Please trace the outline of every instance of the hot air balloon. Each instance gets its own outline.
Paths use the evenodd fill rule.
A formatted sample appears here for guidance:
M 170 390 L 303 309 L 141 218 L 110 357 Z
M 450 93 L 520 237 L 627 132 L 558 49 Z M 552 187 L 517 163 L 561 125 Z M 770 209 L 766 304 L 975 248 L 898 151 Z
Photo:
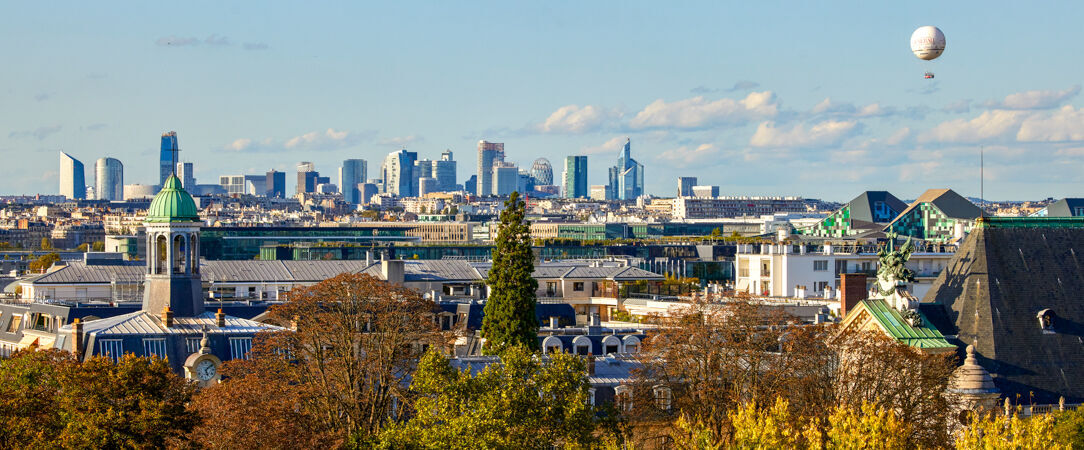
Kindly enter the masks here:
M 942 31 L 938 28 L 934 26 L 923 26 L 915 30 L 911 37 L 911 50 L 917 58 L 927 61 L 931 61 L 941 56 L 945 49 L 945 37 Z M 930 71 L 926 71 L 925 78 L 930 79 L 934 78 L 934 74 Z

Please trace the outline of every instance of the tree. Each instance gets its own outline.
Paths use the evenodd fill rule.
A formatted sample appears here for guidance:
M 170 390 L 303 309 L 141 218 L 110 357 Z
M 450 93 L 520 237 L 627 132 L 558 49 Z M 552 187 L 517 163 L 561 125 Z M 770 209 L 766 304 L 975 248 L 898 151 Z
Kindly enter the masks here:
M 100 252 L 104 251 L 104 242 L 102 241 L 94 241 L 91 246 L 92 251 L 96 252 Z
M 389 423 L 397 406 L 409 402 L 404 381 L 411 376 L 422 349 L 429 345 L 444 345 L 445 341 L 435 328 L 433 317 L 436 305 L 412 290 L 377 279 L 369 275 L 345 273 L 308 287 L 297 287 L 289 293 L 289 302 L 274 306 L 268 311 L 267 321 L 290 330 L 262 333 L 254 344 L 251 361 L 226 371 L 234 375 L 222 384 L 239 383 L 234 386 L 206 390 L 199 395 L 230 395 L 247 410 L 296 411 L 300 418 L 293 422 L 305 428 L 306 435 L 293 442 L 300 446 L 314 438 L 324 446 L 339 446 L 352 439 L 363 441 Z M 231 403 L 199 398 L 196 403 L 202 413 L 210 417 L 229 417 L 237 413 Z M 257 431 L 236 427 L 237 439 L 242 442 L 269 442 L 251 434 Z M 287 394 L 274 396 L 245 388 L 264 385 Z M 231 432 L 221 427 L 203 427 L 204 433 Z M 202 443 L 215 437 L 211 435 L 194 439 Z
M 386 448 L 529 448 L 546 449 L 560 447 L 582 448 L 598 442 L 597 431 L 604 426 L 595 419 L 596 410 L 588 402 L 589 388 L 584 360 L 571 354 L 555 354 L 544 361 L 520 346 L 512 346 L 504 352 L 499 363 L 490 364 L 473 376 L 469 369 L 460 371 L 452 367 L 448 359 L 438 352 L 430 351 L 422 359 L 411 385 L 411 391 L 417 395 L 413 417 L 408 421 L 385 429 L 380 435 L 379 446 Z
M 41 250 L 52 250 L 53 246 L 51 241 L 48 237 L 43 237 L 40 246 Z
M 52 267 L 52 265 L 61 260 L 60 254 L 53 252 L 41 256 L 34 261 L 31 261 L 28 265 L 28 270 L 31 272 L 43 272 Z
M 1056 421 L 1054 433 L 1058 441 L 1071 444 L 1073 448 L 1084 448 L 1084 409 L 1078 408 L 1058 413 L 1055 417 Z
M 1068 437 L 1056 433 L 1056 418 L 1052 415 L 1036 415 L 1025 419 L 1016 414 L 1006 417 L 1000 413 L 972 417 L 971 424 L 958 435 L 955 443 L 957 449 L 963 450 L 980 449 L 1016 449 L 1035 450 L 1044 449 L 1059 450 L 1072 448 Z
M 529 222 L 525 220 L 526 208 L 518 193 L 513 191 L 500 214 L 500 223 L 492 256 L 493 263 L 485 281 L 492 291 L 484 307 L 482 337 L 486 340 L 484 351 L 488 354 L 499 354 L 509 347 L 522 346 L 531 350 L 537 350 L 539 345 L 537 336 L 539 325 L 535 312 L 537 280 L 533 278 L 534 258 L 531 246 Z
M 78 246 L 77 246 L 76 250 L 79 252 L 87 252 L 89 248 L 89 246 L 87 243 L 83 243 Z
M 160 448 L 182 442 L 184 436 L 197 423 L 198 417 L 185 409 L 192 397 L 194 387 L 172 372 L 165 360 L 142 358 L 128 354 L 115 363 L 110 358 L 94 357 L 81 364 L 71 353 L 56 350 L 26 350 L 0 361 L 0 448 Z

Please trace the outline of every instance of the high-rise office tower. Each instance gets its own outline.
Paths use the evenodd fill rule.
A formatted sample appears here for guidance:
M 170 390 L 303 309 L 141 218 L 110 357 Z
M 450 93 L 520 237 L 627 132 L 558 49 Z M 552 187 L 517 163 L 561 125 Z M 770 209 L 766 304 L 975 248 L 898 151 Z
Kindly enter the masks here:
M 97 199 L 102 200 L 118 201 L 123 200 L 123 165 L 118 159 L 105 157 L 97 160 L 95 166 L 95 191 Z
M 533 162 L 531 169 L 531 175 L 534 179 L 536 185 L 553 185 L 553 171 L 549 160 L 545 158 L 538 158 Z
M 182 187 L 192 193 L 196 187 L 196 180 L 194 176 L 194 167 L 192 162 L 178 162 L 176 166 L 176 174 L 182 183 Z
M 257 196 L 269 196 L 266 189 L 267 183 L 266 176 L 264 173 L 259 175 L 244 175 L 244 193 L 247 194 Z
M 86 199 L 86 190 L 84 166 L 81 162 L 61 150 L 60 154 L 59 177 L 59 193 L 69 199 Z
M 266 185 L 265 189 L 267 197 L 280 198 L 284 198 L 286 188 L 285 173 L 274 170 L 270 170 L 265 175 L 265 181 Z
M 501 161 L 496 163 L 493 167 L 492 172 L 493 185 L 492 192 L 493 195 L 503 196 L 508 195 L 517 190 L 519 178 L 519 169 L 515 164 L 508 162 Z
M 609 186 L 612 198 L 622 200 L 633 200 L 643 195 L 644 171 L 644 166 L 630 157 L 630 141 L 627 139 L 620 155 L 616 166 L 610 168 L 609 173 Z
M 175 169 L 174 164 L 178 161 L 179 153 L 177 134 L 174 130 L 169 132 L 162 134 L 161 141 L 159 166 L 160 172 L 160 176 L 159 185 L 164 184 L 166 179 L 172 174 Z
M 587 156 L 568 156 L 565 160 L 565 166 L 563 176 L 563 184 L 564 194 L 566 198 L 585 198 L 589 196 L 587 173 Z
M 677 197 L 689 197 L 693 196 L 693 186 L 697 186 L 697 177 L 678 177 L 678 190 Z
M 339 175 L 338 184 L 343 196 L 345 202 L 352 204 L 356 204 L 360 203 L 360 193 L 358 186 L 366 181 L 367 177 L 367 162 L 363 159 L 346 159 L 343 163 L 339 170 Z
M 447 150 L 441 153 L 441 159 L 434 162 L 434 169 L 433 174 L 437 181 L 438 190 L 445 192 L 455 191 L 457 181 L 457 164 L 453 157 L 452 151 Z
M 311 162 L 303 161 L 297 164 L 297 178 L 296 193 L 311 193 L 315 192 L 316 186 L 320 182 L 318 181 L 319 173 L 315 171 L 314 164 Z
M 465 181 L 463 186 L 465 191 L 468 193 L 473 194 L 477 193 L 477 174 L 472 175 Z
M 417 178 L 414 177 L 414 164 L 417 159 L 417 153 L 403 149 L 399 151 L 390 153 L 385 159 L 384 164 L 384 171 L 383 178 L 385 186 L 385 192 L 400 197 L 412 197 L 417 195 Z
M 220 176 L 220 180 L 219 185 L 223 187 L 229 195 L 240 194 L 245 194 L 245 177 L 242 175 L 226 175 L 224 176 Z
M 493 195 L 493 168 L 496 162 L 504 162 L 504 144 L 500 143 L 488 142 L 483 140 L 478 142 L 478 153 L 477 194 L 480 196 Z

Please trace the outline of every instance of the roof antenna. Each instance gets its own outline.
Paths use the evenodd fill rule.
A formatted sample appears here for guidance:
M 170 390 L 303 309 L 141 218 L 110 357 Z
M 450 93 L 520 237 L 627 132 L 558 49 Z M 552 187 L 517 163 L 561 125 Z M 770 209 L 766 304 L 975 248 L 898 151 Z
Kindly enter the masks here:
M 984 146 L 980 145 L 980 218 L 985 214 L 985 209 L 984 186 Z

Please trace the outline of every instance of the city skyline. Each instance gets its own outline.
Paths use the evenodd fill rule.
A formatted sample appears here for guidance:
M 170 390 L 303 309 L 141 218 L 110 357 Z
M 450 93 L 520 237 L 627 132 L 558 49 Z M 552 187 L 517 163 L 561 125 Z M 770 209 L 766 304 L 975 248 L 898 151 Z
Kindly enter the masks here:
M 994 200 L 1079 196 L 1084 120 L 1080 95 L 1080 63 L 1064 56 L 1082 33 L 1071 22 L 1078 4 L 1048 11 L 1022 5 L 951 4 L 932 12 L 894 5 L 722 5 L 695 3 L 665 8 L 645 3 L 578 5 L 487 5 L 475 8 L 433 3 L 424 8 L 398 5 L 353 5 L 267 8 L 204 4 L 163 17 L 144 4 L 120 4 L 99 8 L 73 3 L 61 8 L 21 4 L 0 20 L 0 35 L 12 69 L 0 75 L 5 84 L 0 156 L 24 161 L 0 169 L 0 194 L 54 193 L 59 182 L 55 156 L 60 149 L 85 162 L 109 155 L 125 163 L 127 183 L 155 184 L 150 168 L 158 159 L 155 136 L 172 129 L 183 135 L 181 160 L 195 162 L 196 177 L 210 181 L 229 174 L 259 175 L 271 168 L 289 173 L 298 160 L 311 160 L 328 175 L 345 159 L 377 161 L 398 148 L 434 156 L 447 149 L 469 156 L 479 139 L 506 143 L 507 160 L 525 169 L 538 156 L 561 162 L 569 154 L 591 157 L 589 184 L 605 184 L 612 158 L 627 136 L 636 141 L 640 163 L 651 167 L 644 181 L 647 194 L 668 195 L 677 176 L 693 176 L 729 195 L 793 195 L 840 200 L 865 189 L 887 189 L 910 198 L 933 186 L 952 188 L 970 197 L 979 195 L 978 152 L 985 146 L 985 194 Z M 907 36 L 920 25 L 938 25 L 948 37 L 945 55 L 929 65 L 909 53 Z M 296 20 L 330 30 L 319 36 L 283 25 Z M 476 174 L 470 162 L 457 168 L 460 181 Z M 146 76 L 165 59 L 171 61 L 169 73 Z M 484 32 L 463 25 L 480 20 L 496 27 Z M 994 30 L 1028 28 L 1027 39 Z M 928 67 L 938 74 L 932 81 L 921 78 Z M 771 16 L 772 28 L 751 24 Z M 846 25 L 825 34 L 824 24 Z

